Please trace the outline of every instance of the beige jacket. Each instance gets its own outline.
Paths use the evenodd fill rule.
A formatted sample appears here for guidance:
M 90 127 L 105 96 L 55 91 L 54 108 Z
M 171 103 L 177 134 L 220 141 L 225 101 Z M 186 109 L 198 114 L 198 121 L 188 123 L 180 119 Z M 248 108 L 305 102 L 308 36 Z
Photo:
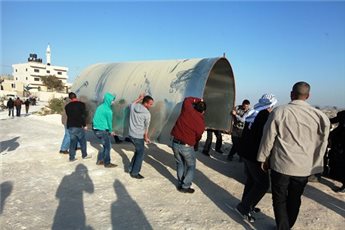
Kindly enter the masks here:
M 329 118 L 321 111 L 311 106 L 306 102 L 302 100 L 295 100 L 286 105 L 278 107 L 272 111 L 264 128 L 263 136 L 260 145 L 257 158 L 258 162 L 264 162 L 269 158 L 270 168 L 282 174 L 293 176 L 308 176 L 323 171 L 323 157 L 326 151 L 330 126 Z

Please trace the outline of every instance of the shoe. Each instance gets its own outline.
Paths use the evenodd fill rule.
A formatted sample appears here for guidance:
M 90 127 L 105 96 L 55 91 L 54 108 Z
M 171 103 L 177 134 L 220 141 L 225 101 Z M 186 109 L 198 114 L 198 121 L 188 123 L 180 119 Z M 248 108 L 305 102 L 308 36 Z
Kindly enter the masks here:
M 81 158 L 85 159 L 89 159 L 92 158 L 92 155 L 89 154 L 84 157 Z
M 241 208 L 238 204 L 235 210 L 240 214 L 243 219 L 251 223 L 254 223 L 255 222 L 255 218 L 253 217 L 251 213 L 246 213 L 242 210 L 241 209 Z
M 107 164 L 104 164 L 104 167 L 107 168 L 113 168 L 118 166 L 118 165 L 111 163 Z
M 77 158 L 73 158 L 75 159 L 69 159 L 70 162 L 73 162 L 77 160 Z
M 122 143 L 124 141 L 120 140 L 116 140 L 115 143 L 118 144 Z
M 74 150 L 78 151 L 76 150 L 82 150 L 80 149 L 82 148 L 78 147 Z
M 104 165 L 104 161 L 100 160 L 102 161 L 98 161 L 97 160 L 96 165 Z
M 223 151 L 219 149 L 220 150 L 216 150 L 217 153 L 223 154 Z
M 133 178 L 139 179 L 143 179 L 145 177 L 140 174 L 135 175 L 131 174 L 129 175 Z
M 195 190 L 192 188 L 182 188 L 182 186 L 179 190 L 180 192 L 185 193 L 194 193 Z
M 62 154 L 68 154 L 70 153 L 66 150 L 62 151 L 64 150 L 60 150 L 59 153 Z

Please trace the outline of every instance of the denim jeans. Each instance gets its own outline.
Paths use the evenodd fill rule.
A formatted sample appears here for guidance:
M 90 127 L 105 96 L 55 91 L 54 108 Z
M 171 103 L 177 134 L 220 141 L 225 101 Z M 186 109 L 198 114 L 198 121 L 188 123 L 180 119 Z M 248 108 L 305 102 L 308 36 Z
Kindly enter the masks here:
M 77 143 L 79 142 L 80 144 L 82 155 L 82 157 L 86 157 L 87 156 L 86 147 L 86 141 L 85 132 L 83 128 L 75 127 L 69 127 L 68 130 L 70 137 L 69 157 L 70 161 L 71 160 L 75 159 Z
M 65 132 L 62 143 L 60 149 L 60 151 L 68 151 L 70 146 L 70 137 L 69 132 L 67 128 L 67 126 L 63 126 L 65 127 Z
M 9 108 L 8 111 L 9 112 L 8 116 L 11 116 L 11 113 L 13 118 L 14 114 L 14 108 Z
M 245 213 L 249 213 L 258 203 L 260 201 L 267 191 L 269 187 L 269 174 L 261 169 L 261 163 L 257 162 L 253 162 L 248 160 L 244 158 L 245 173 L 247 177 L 240 205 L 242 209 L 243 209 Z
M 21 106 L 17 107 L 16 108 L 16 116 L 20 116 L 21 114 Z
M 189 146 L 178 144 L 173 142 L 172 144 L 172 148 L 173 150 L 176 163 L 177 171 L 178 186 L 182 187 L 183 188 L 190 188 L 191 185 L 193 180 L 196 166 L 196 161 L 194 148 L 193 146 Z
M 135 151 L 134 155 L 131 160 L 129 167 L 129 173 L 132 175 L 138 175 L 141 169 L 144 156 L 144 139 L 140 139 L 132 137 L 130 137 L 131 141 L 134 145 L 135 147 Z
M 278 230 L 288 230 L 293 227 L 298 216 L 299 210 L 301 203 L 301 197 L 304 191 L 304 189 L 308 181 L 308 177 L 303 177 L 291 176 L 279 173 L 271 169 L 272 194 L 273 204 L 274 213 L 277 227 Z
M 94 130 L 94 134 L 95 134 L 97 138 L 101 140 L 101 144 L 103 145 L 103 149 L 102 149 L 98 152 L 97 161 L 97 162 L 102 161 L 104 162 L 104 165 L 110 164 L 111 159 L 110 158 L 111 142 L 109 134 L 107 131 L 99 130 Z

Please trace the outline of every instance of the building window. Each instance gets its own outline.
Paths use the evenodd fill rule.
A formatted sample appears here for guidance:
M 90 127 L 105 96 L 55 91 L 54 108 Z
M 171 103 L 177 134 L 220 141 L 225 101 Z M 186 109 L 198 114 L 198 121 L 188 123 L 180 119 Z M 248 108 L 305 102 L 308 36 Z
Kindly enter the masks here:
M 18 77 L 16 77 L 16 80 L 18 80 Z
M 12 88 L 15 88 L 15 84 L 13 82 L 11 85 Z
M 26 77 L 26 80 L 28 80 L 28 77 Z
M 17 72 L 17 69 L 14 70 Z
M 57 72 L 58 75 L 62 75 L 62 72 Z
M 50 73 L 50 70 L 47 70 L 47 73 Z
M 40 81 L 40 78 L 34 78 L 34 81 Z
M 27 67 L 26 69 L 26 73 L 28 71 Z
M 35 70 L 33 71 L 38 73 L 39 71 L 39 69 L 33 69 Z

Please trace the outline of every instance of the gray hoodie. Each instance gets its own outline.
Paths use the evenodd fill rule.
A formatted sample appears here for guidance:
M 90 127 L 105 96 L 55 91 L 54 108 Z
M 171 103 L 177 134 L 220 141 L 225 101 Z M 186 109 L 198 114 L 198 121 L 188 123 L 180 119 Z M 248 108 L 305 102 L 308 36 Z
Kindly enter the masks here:
M 140 103 L 132 103 L 130 106 L 129 130 L 129 136 L 133 137 L 134 138 L 143 139 L 144 137 L 144 133 L 148 130 L 150 122 L 151 116 L 151 115 L 148 109 Z

